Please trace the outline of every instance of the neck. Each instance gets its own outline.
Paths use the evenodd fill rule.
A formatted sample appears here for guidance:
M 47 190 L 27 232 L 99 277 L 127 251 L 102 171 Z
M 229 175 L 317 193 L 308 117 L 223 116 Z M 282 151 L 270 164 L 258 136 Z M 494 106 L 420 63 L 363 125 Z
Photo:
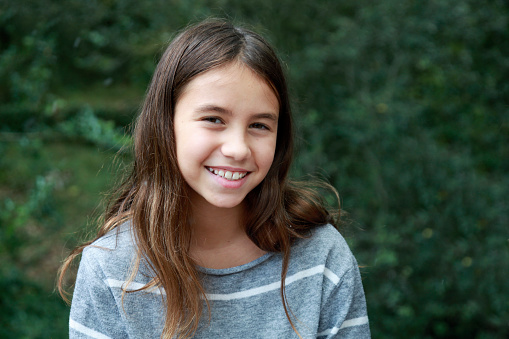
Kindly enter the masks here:
M 193 203 L 192 208 L 192 246 L 209 249 L 220 248 L 227 245 L 238 238 L 245 236 L 244 224 L 242 224 L 243 212 L 243 207 L 239 206 L 232 208 L 218 208 L 207 204 Z
M 219 269 L 233 267 L 245 264 L 261 256 L 266 253 L 256 246 L 247 235 L 243 223 L 244 206 L 240 205 L 233 208 L 219 208 L 212 205 L 202 199 L 194 199 L 192 202 L 192 234 L 190 250 L 190 254 L 197 264 L 203 267 Z

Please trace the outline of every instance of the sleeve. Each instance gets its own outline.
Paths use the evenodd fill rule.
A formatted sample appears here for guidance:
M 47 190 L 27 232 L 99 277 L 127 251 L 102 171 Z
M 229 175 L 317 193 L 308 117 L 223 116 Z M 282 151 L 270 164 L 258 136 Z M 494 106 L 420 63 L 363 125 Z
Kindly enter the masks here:
M 329 272 L 336 277 L 332 280 L 336 283 L 331 292 L 324 301 L 321 311 L 318 338 L 322 339 L 329 338 L 349 338 L 362 339 L 371 337 L 370 332 L 365 297 L 360 274 L 355 258 L 352 255 L 352 267 L 347 270 L 341 277 L 337 277 L 334 273 Z
M 96 258 L 92 255 L 93 251 L 89 251 L 85 250 L 80 263 L 72 301 L 69 323 L 69 336 L 71 339 L 78 338 L 96 338 L 100 339 L 113 338 L 127 338 L 124 323 L 111 290 L 106 281 L 106 277 Z

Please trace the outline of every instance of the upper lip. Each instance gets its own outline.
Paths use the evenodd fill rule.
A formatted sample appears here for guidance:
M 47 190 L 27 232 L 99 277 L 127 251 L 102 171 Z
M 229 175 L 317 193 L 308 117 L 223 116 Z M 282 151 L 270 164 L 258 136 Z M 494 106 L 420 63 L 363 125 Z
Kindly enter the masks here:
M 207 166 L 205 167 L 219 170 L 224 170 L 232 172 L 251 172 L 247 170 L 246 169 L 233 167 L 225 166 Z

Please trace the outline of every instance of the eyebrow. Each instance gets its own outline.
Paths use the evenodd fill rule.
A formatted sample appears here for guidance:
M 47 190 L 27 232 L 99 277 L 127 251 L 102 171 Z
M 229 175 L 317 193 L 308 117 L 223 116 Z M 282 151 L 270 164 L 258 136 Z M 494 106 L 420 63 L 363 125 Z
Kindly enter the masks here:
M 196 113 L 201 114 L 213 112 L 219 113 L 217 114 L 233 115 L 233 112 L 230 110 L 219 106 L 206 104 L 206 105 L 199 106 L 195 111 Z M 253 115 L 254 118 L 259 119 L 268 119 L 276 122 L 278 121 L 278 117 L 276 114 L 272 113 L 258 113 Z

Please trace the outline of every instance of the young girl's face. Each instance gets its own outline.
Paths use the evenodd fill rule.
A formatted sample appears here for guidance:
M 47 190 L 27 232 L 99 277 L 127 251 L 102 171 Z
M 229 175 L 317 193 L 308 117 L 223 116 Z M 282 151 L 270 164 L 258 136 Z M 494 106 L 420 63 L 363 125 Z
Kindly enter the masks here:
M 241 63 L 235 62 L 206 72 L 196 77 L 187 84 L 176 103 L 174 121 L 178 165 L 184 178 L 193 191 L 192 201 L 204 201 L 216 207 L 229 208 L 240 206 L 246 195 L 264 179 L 273 161 L 276 145 L 279 106 L 277 98 L 270 86 L 260 77 Z

